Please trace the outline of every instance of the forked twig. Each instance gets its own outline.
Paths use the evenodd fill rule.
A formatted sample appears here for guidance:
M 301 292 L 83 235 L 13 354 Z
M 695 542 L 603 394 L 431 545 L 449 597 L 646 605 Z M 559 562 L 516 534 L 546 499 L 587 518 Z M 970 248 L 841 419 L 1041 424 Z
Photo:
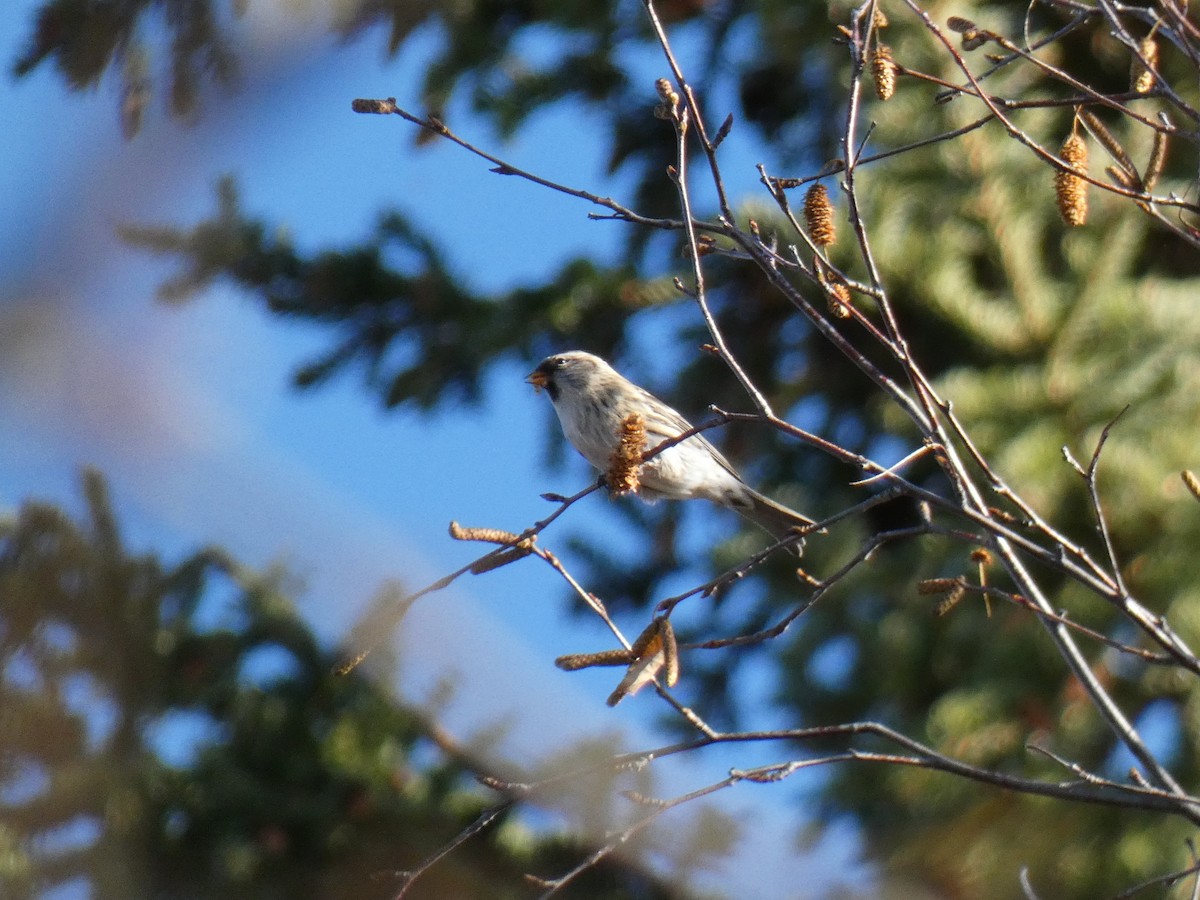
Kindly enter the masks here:
M 822 520 L 805 533 L 863 518 L 869 509 L 901 496 L 920 503 L 921 517 L 910 525 L 866 535 L 820 576 L 799 569 L 800 595 L 766 628 L 678 645 L 686 651 L 744 648 L 778 638 L 818 602 L 827 604 L 884 545 L 921 536 L 984 548 L 1012 582 L 1004 588 L 982 583 L 951 580 L 956 592 L 1004 600 L 1033 614 L 1113 736 L 1139 761 L 1135 783 L 1118 783 L 1039 746 L 1029 747 L 1068 769 L 1074 780 L 1054 783 L 969 764 L 878 723 L 860 722 L 805 729 L 721 733 L 658 682 L 655 689 L 701 737 L 665 747 L 615 756 L 582 769 L 523 785 L 521 797 L 535 799 L 553 785 L 587 771 L 617 770 L 720 744 L 841 740 L 845 745 L 822 755 L 738 770 L 695 791 L 662 801 L 636 794 L 629 799 L 650 810 L 562 876 L 537 880 L 549 896 L 654 822 L 663 811 L 744 782 L 770 783 L 815 766 L 869 764 L 923 768 L 1022 793 L 1169 814 L 1200 825 L 1200 799 L 1189 794 L 1144 740 L 1076 641 L 1093 641 L 1148 664 L 1173 666 L 1200 676 L 1200 658 L 1167 624 L 1130 593 L 1101 501 L 1097 475 L 1101 453 L 1120 414 L 1104 427 L 1086 468 L 1063 452 L 1084 480 L 1105 551 L 1097 557 L 1045 519 L 992 465 L 911 351 L 904 327 L 875 257 L 861 185 L 871 166 L 997 124 L 1048 168 L 1073 175 L 1135 205 L 1199 248 L 1200 232 L 1181 218 L 1200 211 L 1193 198 L 1152 194 L 1154 178 L 1143 179 L 1122 146 L 1089 111 L 1080 114 L 1118 163 L 1114 182 L 1078 170 L 1019 125 L 1026 110 L 1088 106 L 1113 111 L 1137 127 L 1200 145 L 1200 134 L 1177 127 L 1167 115 L 1146 113 L 1139 92 L 1104 93 L 1038 53 L 1100 18 L 1143 64 L 1149 64 L 1125 22 L 1154 20 L 1200 69 L 1200 32 L 1170 3 L 1137 10 L 1109 1 L 1045 0 L 1069 12 L 1071 19 L 1045 38 L 1016 40 L 978 28 L 981 38 L 1004 52 L 977 73 L 918 0 L 902 1 L 957 70 L 954 80 L 900 66 L 895 70 L 916 84 L 941 88 L 941 100 L 981 105 L 980 115 L 961 127 L 867 153 L 873 127 L 864 110 L 864 75 L 876 29 L 873 1 L 858 6 L 843 32 L 851 66 L 839 164 L 812 175 L 781 179 L 758 167 L 761 181 L 796 238 L 784 240 L 736 225 L 716 153 L 727 127 L 710 139 L 698 97 L 680 65 L 653 0 L 643 0 L 650 24 L 671 72 L 669 113 L 676 137 L 673 173 L 681 213 L 678 219 L 644 216 L 617 201 L 536 176 L 472 145 L 434 118 L 414 116 L 388 101 L 363 101 L 363 111 L 391 113 L 448 139 L 493 164 L 498 174 L 514 175 L 609 211 L 590 215 L 683 234 L 690 262 L 690 285 L 677 286 L 695 302 L 713 346 L 752 401 L 755 413 L 715 412 L 716 418 L 650 450 L 645 460 L 707 429 L 732 422 L 760 422 L 867 475 L 855 487 L 882 486 L 882 491 Z M 907 417 L 916 434 L 904 436 L 913 452 L 890 468 L 780 418 L 731 351 L 711 306 L 699 236 L 720 236 L 733 246 L 720 251 L 731 260 L 752 260 L 767 283 Z M 629 645 L 599 599 L 534 538 L 578 500 L 597 489 L 594 485 L 566 499 L 550 516 L 511 538 L 501 536 L 491 552 L 411 595 L 391 599 L 392 625 L 412 602 L 463 575 L 534 554 L 552 567 L 628 649 Z M 855 243 L 849 260 L 812 240 L 790 206 L 786 191 L 840 173 Z M 1052 605 L 1043 572 L 1050 571 L 1112 604 L 1120 622 L 1163 650 L 1141 648 L 1121 632 L 1085 626 Z M 797 531 L 707 580 L 659 601 L 655 613 L 667 616 L 683 601 L 709 596 L 756 571 L 783 547 L 802 536 Z M 810 287 L 826 291 L 822 279 L 835 277 L 872 301 L 837 323 L 805 294 Z M 1039 74 L 1052 89 L 1014 98 L 991 93 L 995 73 L 1015 66 Z M 708 221 L 698 215 L 689 163 L 695 140 L 704 154 L 717 213 Z M 1151 96 L 1182 120 L 1200 124 L 1200 116 L 1172 87 L 1159 85 Z M 905 464 L 922 455 L 937 461 L 934 479 L 915 482 L 900 473 Z M 1200 873 L 1200 864 L 1132 887 L 1124 896 Z M 1036 897 L 1028 873 L 1021 873 L 1025 894 Z M 474 834 L 498 814 L 470 826 Z M 876 744 L 855 746 L 865 736 Z M 1170 222 L 1164 209 L 1182 217 Z

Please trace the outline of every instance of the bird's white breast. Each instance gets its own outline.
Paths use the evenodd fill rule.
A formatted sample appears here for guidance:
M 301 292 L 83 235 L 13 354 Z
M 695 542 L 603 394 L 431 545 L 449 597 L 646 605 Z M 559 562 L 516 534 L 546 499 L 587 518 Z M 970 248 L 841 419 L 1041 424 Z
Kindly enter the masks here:
M 727 506 L 730 493 L 740 495 L 745 487 L 734 474 L 714 458 L 712 451 L 698 437 L 690 439 L 663 451 L 644 464 L 641 474 L 642 493 L 646 500 L 706 498 Z M 610 396 L 608 404 L 599 404 L 589 407 L 582 403 L 557 401 L 554 406 L 566 437 L 593 467 L 603 472 L 610 468 L 614 451 L 619 441 L 620 429 L 629 410 Z M 653 450 L 658 444 L 681 433 L 678 429 L 663 427 L 661 422 L 649 421 L 647 425 L 647 451 Z

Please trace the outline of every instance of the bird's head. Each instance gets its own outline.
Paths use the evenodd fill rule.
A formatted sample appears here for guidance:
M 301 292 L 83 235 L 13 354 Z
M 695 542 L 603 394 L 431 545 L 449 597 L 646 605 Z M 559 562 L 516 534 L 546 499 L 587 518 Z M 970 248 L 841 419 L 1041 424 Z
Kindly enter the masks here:
M 539 390 L 545 389 L 552 402 L 557 402 L 564 392 L 569 393 L 581 391 L 598 377 L 614 371 L 605 361 L 594 355 L 581 351 L 569 351 L 547 357 L 528 375 L 526 381 Z

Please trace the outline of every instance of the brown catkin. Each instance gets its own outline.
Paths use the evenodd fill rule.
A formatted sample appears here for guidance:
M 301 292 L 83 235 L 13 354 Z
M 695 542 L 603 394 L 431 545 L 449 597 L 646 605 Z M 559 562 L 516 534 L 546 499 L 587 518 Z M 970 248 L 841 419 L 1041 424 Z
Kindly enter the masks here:
M 500 544 L 514 543 L 518 541 L 519 536 L 514 533 L 498 529 L 486 528 L 464 528 L 455 521 L 450 521 L 448 528 L 449 534 L 453 539 L 461 541 L 476 541 Z
M 924 579 L 917 584 L 918 593 L 924 595 L 939 594 L 943 594 L 955 591 L 963 586 L 963 580 L 961 576 L 952 578 L 938 578 Z
M 1155 71 L 1158 66 L 1158 44 L 1152 34 L 1139 41 L 1139 50 L 1145 61 L 1135 55 L 1131 62 L 1131 86 L 1133 91 L 1144 94 L 1150 91 L 1154 86 L 1156 79 Z
M 832 205 L 829 199 L 828 192 L 824 185 L 818 183 L 811 186 L 806 193 L 804 203 L 804 213 L 807 229 L 814 243 L 820 246 L 827 246 L 835 242 L 836 234 Z
M 830 279 L 826 282 L 829 312 L 837 319 L 846 319 L 851 316 L 850 308 L 852 303 L 851 294 L 847 285 L 839 280 Z
M 1105 168 L 1105 172 L 1112 181 L 1129 190 L 1140 190 L 1140 183 L 1132 174 L 1117 166 L 1109 166 Z
M 870 65 L 877 95 L 881 101 L 887 101 L 894 95 L 896 88 L 897 67 L 893 60 L 890 48 L 883 43 L 879 43 L 871 54 Z
M 1150 159 L 1147 164 L 1143 180 L 1144 187 L 1149 192 L 1157 183 L 1162 174 L 1166 161 L 1168 145 L 1168 135 L 1161 131 L 1156 131 L 1154 137 Z
M 977 50 L 986 43 L 991 40 L 991 31 L 964 31 L 962 34 L 962 48 L 969 53 L 973 50 Z
M 992 33 L 990 32 L 975 30 L 970 30 L 965 32 L 961 36 L 961 44 L 964 50 L 969 52 L 979 48 L 989 42 L 992 38 Z
M 1191 470 L 1185 470 L 1180 473 L 1185 485 L 1197 500 L 1200 500 L 1200 480 Z
M 656 651 L 660 646 L 661 635 L 658 620 L 654 618 L 642 631 L 632 643 L 628 652 L 630 662 Z
M 948 27 L 953 31 L 959 33 L 962 46 L 967 51 L 972 51 L 982 46 L 992 39 L 992 33 L 980 29 L 970 20 L 956 16 L 951 16 L 947 21 Z
M 1055 190 L 1058 209 L 1065 224 L 1074 227 L 1081 226 L 1086 223 L 1088 209 L 1087 192 L 1087 182 L 1076 173 L 1087 173 L 1088 152 L 1086 143 L 1080 135 L 1072 134 L 1064 142 L 1060 150 L 1060 156 L 1075 172 L 1056 171 Z
M 959 585 L 946 596 L 943 600 L 939 602 L 935 610 L 937 616 L 943 616 L 949 613 L 962 599 L 966 593 L 965 587 Z
M 628 653 L 630 660 L 629 668 L 621 682 L 607 699 L 607 706 L 615 706 L 625 697 L 636 693 L 667 667 L 667 655 L 671 655 L 675 665 L 674 676 L 678 677 L 677 661 L 675 654 L 673 629 L 665 619 L 655 618 L 632 644 Z M 664 645 L 667 640 L 673 641 L 669 652 Z
M 467 571 L 474 575 L 479 575 L 495 570 L 526 557 L 532 552 L 526 545 L 506 549 L 494 554 L 490 554 L 472 563 Z
M 557 667 L 566 671 L 576 671 L 597 666 L 607 666 L 628 665 L 632 659 L 629 650 L 619 649 L 590 653 L 572 654 L 561 656 L 555 659 L 554 663 Z
M 395 100 L 385 100 L 360 98 L 352 100 L 352 111 L 365 114 L 387 114 L 395 112 Z
M 1128 173 L 1136 174 L 1136 167 L 1127 152 L 1115 136 L 1097 115 L 1086 109 L 1079 109 L 1078 114 L 1078 120 L 1086 129 L 1090 136 L 1100 143 L 1118 164 Z
M 659 626 L 659 633 L 662 644 L 664 658 L 663 673 L 664 681 L 668 687 L 673 687 L 677 684 L 679 676 L 679 670 L 678 649 L 675 635 L 670 620 L 664 617 L 657 619 Z
M 638 413 L 631 413 L 623 422 L 618 433 L 619 441 L 610 458 L 609 468 L 605 475 L 608 488 L 616 496 L 638 491 L 640 485 L 639 476 L 643 454 L 645 453 L 647 440 L 644 418 Z
M 817 274 L 818 281 L 825 291 L 830 314 L 839 319 L 846 319 L 851 317 L 852 296 L 849 288 L 842 278 L 823 264 L 819 257 L 814 255 L 813 267 Z

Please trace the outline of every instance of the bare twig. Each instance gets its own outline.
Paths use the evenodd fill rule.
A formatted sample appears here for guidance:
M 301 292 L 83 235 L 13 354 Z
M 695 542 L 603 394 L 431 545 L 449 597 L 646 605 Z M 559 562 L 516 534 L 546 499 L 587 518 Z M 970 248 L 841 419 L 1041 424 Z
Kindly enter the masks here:
M 1117 135 L 1087 108 L 1099 106 L 1156 135 L 1200 145 L 1200 114 L 1168 84 L 1147 92 L 1104 93 L 1039 55 L 1041 50 L 1100 20 L 1144 65 L 1150 66 L 1133 34 L 1139 21 L 1153 26 L 1200 70 L 1200 32 L 1172 2 L 1137 9 L 1109 0 L 1043 0 L 1069 13 L 1070 19 L 1050 35 L 1034 41 L 1028 18 L 1023 43 L 967 23 L 961 27 L 967 52 L 989 42 L 1004 53 L 976 73 L 918 0 L 903 2 L 962 75 L 960 83 L 898 65 L 895 71 L 917 83 L 944 88 L 939 99 L 981 104 L 982 115 L 960 127 L 873 153 L 866 152 L 874 124 L 864 118 L 863 77 L 876 26 L 874 2 L 859 5 L 843 32 L 850 59 L 850 80 L 841 135 L 842 160 L 811 176 L 776 178 L 759 165 L 759 177 L 797 237 L 793 243 L 763 237 L 755 224 L 737 227 L 716 154 L 730 121 L 710 140 L 698 96 L 681 68 L 653 0 L 643 0 L 652 29 L 672 74 L 665 90 L 677 142 L 672 172 L 681 210 L 680 219 L 646 217 L 613 200 L 542 178 L 504 162 L 454 134 L 438 119 L 407 114 L 391 100 L 361 102 L 447 138 L 507 173 L 606 209 L 590 216 L 683 233 L 691 262 L 691 285 L 678 288 L 695 301 L 713 346 L 751 399 L 755 413 L 730 413 L 714 408 L 715 419 L 650 449 L 644 460 L 709 428 L 732 422 L 758 421 L 867 475 L 857 486 L 882 485 L 882 491 L 827 518 L 807 531 L 830 527 L 902 495 L 920 503 L 921 517 L 914 525 L 870 534 L 821 576 L 797 570 L 802 590 L 789 609 L 766 628 L 679 645 L 683 651 L 742 648 L 772 640 L 848 581 L 885 544 L 920 536 L 967 543 L 1005 571 L 1009 588 L 959 578 L 947 584 L 956 597 L 967 594 L 1005 601 L 1033 614 L 1111 733 L 1139 762 L 1128 783 L 1118 783 L 1036 745 L 1028 749 L 1052 759 L 1072 774 L 1068 782 L 1050 782 L 965 763 L 879 723 L 860 722 L 801 729 L 720 733 L 657 681 L 656 690 L 701 736 L 694 740 L 618 756 L 569 773 L 520 786 L 522 800 L 585 771 L 616 770 L 724 743 L 840 741 L 845 745 L 824 754 L 731 771 L 726 778 L 669 800 L 628 795 L 650 812 L 609 839 L 565 875 L 537 881 L 551 895 L 651 824 L 663 811 L 747 781 L 769 784 L 814 766 L 868 764 L 922 768 L 1013 791 L 1069 801 L 1170 814 L 1200 825 L 1200 799 L 1189 794 L 1145 742 L 1076 641 L 1092 641 L 1150 664 L 1175 666 L 1200 676 L 1200 659 L 1166 622 L 1130 594 L 1103 508 L 1097 475 L 1101 453 L 1118 417 L 1104 427 L 1087 468 L 1065 454 L 1084 480 L 1105 552 L 1100 559 L 1048 521 L 991 464 L 910 350 L 906 334 L 874 255 L 862 182 L 869 166 L 997 124 L 1044 164 L 1130 201 L 1182 239 L 1200 248 L 1200 232 L 1182 218 L 1200 211 L 1193 198 L 1152 194 L 1156 175 L 1143 180 Z M 936 460 L 945 482 L 915 484 L 900 473 L 903 463 L 888 467 L 781 419 L 730 350 L 710 305 L 701 250 L 701 235 L 721 236 L 724 257 L 754 262 L 768 283 L 907 417 L 917 432 L 909 458 L 925 454 Z M 411 595 L 389 597 L 379 621 L 395 623 L 412 602 L 470 572 L 481 572 L 531 554 L 547 562 L 608 626 L 626 651 L 630 648 L 601 600 L 579 583 L 557 557 L 533 539 L 595 486 L 561 501 L 554 513 L 520 533 L 461 532 L 498 545 L 491 552 Z M 1111 182 L 1078 171 L 1019 125 L 1027 109 L 1080 108 L 1080 117 L 1117 163 Z M 855 239 L 850 261 L 813 241 L 790 207 L 785 191 L 839 172 Z M 1119 630 L 1086 627 L 1050 604 L 1044 572 L 1055 572 L 1113 605 L 1122 628 L 1135 627 L 1134 640 Z M 753 572 L 799 534 L 776 542 L 702 583 L 659 601 L 656 612 L 666 617 L 684 600 L 713 594 Z M 793 282 L 809 282 L 824 293 L 833 279 L 871 301 L 846 305 L 846 321 L 836 323 Z M 1008 98 L 988 92 L 994 73 L 1009 67 L 1029 68 L 1051 89 Z M 697 217 L 689 155 L 695 139 L 704 154 L 718 214 L 708 221 Z M 1121 896 L 1200 874 L 1199 865 L 1137 885 Z M 638 661 L 639 653 L 611 651 L 625 663 Z M 1027 897 L 1036 896 L 1026 871 L 1020 878 Z M 1172 118 L 1190 122 L 1193 131 L 1178 127 Z M 864 737 L 875 742 L 868 749 L 855 745 Z
M 468 840 L 488 828 L 495 820 L 512 807 L 515 801 L 510 799 L 503 802 L 484 811 L 475 821 L 413 869 L 405 872 L 396 873 L 401 882 L 400 890 L 394 895 L 394 900 L 401 900 L 416 881 L 439 861 L 447 856 Z

